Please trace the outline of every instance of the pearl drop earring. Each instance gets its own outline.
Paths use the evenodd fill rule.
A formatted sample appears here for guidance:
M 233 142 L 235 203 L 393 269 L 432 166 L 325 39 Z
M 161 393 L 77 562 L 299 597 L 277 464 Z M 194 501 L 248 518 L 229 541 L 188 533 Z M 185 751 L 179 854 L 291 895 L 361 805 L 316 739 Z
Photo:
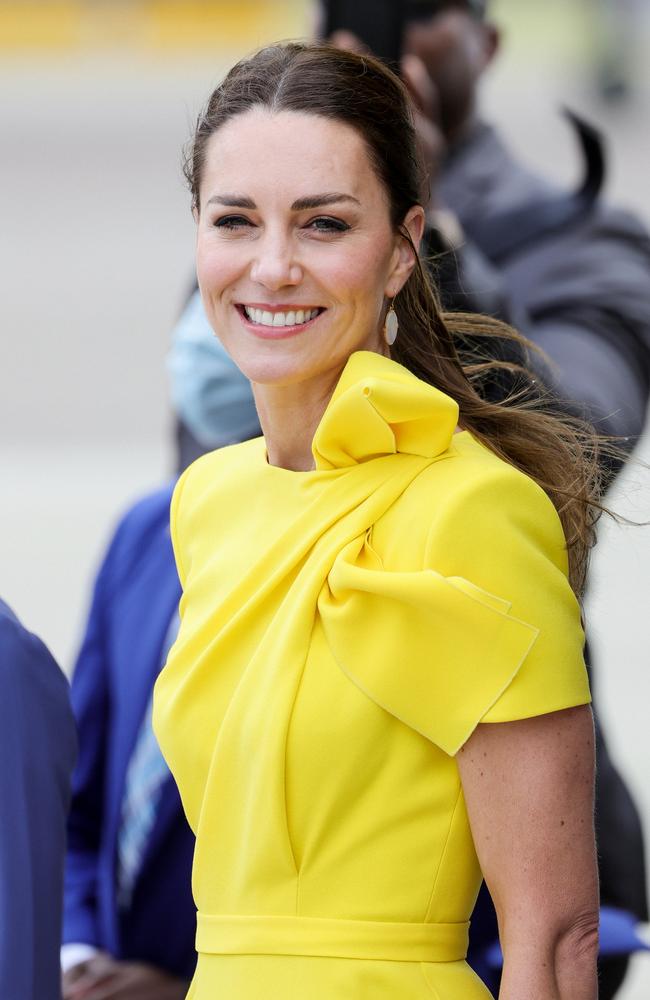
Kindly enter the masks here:
M 383 331 L 384 340 L 388 346 L 392 346 L 395 342 L 397 338 L 399 327 L 399 322 L 394 307 L 393 302 L 391 302 L 384 324 Z

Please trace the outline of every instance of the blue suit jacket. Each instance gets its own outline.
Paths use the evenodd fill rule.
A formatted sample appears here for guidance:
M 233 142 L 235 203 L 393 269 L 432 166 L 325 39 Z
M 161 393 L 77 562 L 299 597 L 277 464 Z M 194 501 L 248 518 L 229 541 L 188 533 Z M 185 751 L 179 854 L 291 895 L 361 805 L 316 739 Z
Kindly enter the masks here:
M 59 954 L 66 811 L 69 803 L 70 777 L 76 754 L 74 723 L 69 703 L 68 684 L 46 647 L 20 624 L 7 605 L 0 601 L 0 800 L 3 804 L 0 825 L 0 996 L 5 1000 L 58 1000 L 60 996 Z
M 72 680 L 72 704 L 77 721 L 80 745 L 79 760 L 73 779 L 73 796 L 69 819 L 64 912 L 64 942 L 90 943 L 119 958 L 145 961 L 189 980 L 195 965 L 195 910 L 191 895 L 191 867 L 194 839 L 185 820 L 176 786 L 170 776 L 162 789 L 157 816 L 127 914 L 120 913 L 116 901 L 116 855 L 126 772 L 160 666 L 164 638 L 181 594 L 168 531 L 171 485 L 136 504 L 119 524 L 97 577 L 87 627 Z

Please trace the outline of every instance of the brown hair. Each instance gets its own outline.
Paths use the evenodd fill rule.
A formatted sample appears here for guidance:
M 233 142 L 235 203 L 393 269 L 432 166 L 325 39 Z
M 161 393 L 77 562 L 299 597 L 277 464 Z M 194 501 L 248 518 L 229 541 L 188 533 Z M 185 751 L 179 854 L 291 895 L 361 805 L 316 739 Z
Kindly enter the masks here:
M 603 508 L 600 503 L 603 486 L 600 460 L 601 442 L 590 427 L 551 404 L 549 396 L 530 390 L 535 381 L 524 367 L 496 359 L 489 338 L 515 343 L 519 352 L 536 349 L 507 325 L 488 317 L 471 314 L 443 313 L 431 278 L 413 247 L 417 264 L 395 302 L 400 333 L 391 355 L 416 375 L 452 396 L 460 406 L 460 423 L 491 450 L 535 480 L 545 490 L 559 513 L 567 542 L 572 587 L 580 595 L 583 586 L 589 551 L 595 540 L 595 524 Z M 291 43 L 267 47 L 235 65 L 212 95 L 199 120 L 183 166 L 196 212 L 200 210 L 199 190 L 209 138 L 228 120 L 256 106 L 282 111 L 310 113 L 350 125 L 364 138 L 373 167 L 389 195 L 392 225 L 413 245 L 402 222 L 411 206 L 422 203 L 425 180 L 418 154 L 408 95 L 401 81 L 377 59 L 321 45 Z M 485 399 L 485 382 L 499 377 L 501 369 L 517 375 L 518 387 L 500 404 Z

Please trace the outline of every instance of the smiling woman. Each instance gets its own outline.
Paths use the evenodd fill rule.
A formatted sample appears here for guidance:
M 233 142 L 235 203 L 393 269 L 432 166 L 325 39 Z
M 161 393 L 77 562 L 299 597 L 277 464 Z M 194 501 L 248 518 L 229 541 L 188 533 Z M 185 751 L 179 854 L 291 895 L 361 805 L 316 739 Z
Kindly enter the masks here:
M 408 100 L 400 81 L 376 60 L 326 47 L 292 44 L 263 50 L 230 71 L 200 118 L 186 166 L 197 224 L 197 270 L 205 309 L 215 332 L 253 387 L 264 437 L 202 457 L 181 477 L 172 502 L 172 536 L 183 589 L 181 630 L 156 687 L 155 726 L 197 838 L 193 883 L 198 913 L 198 962 L 191 1000 L 371 1000 L 481 1000 L 489 994 L 465 963 L 468 921 L 483 873 L 497 905 L 505 961 L 501 1000 L 595 1000 L 598 905 L 593 828 L 593 740 L 578 596 L 599 502 L 594 440 L 586 429 L 518 399 L 500 406 L 484 400 L 472 380 L 485 366 L 462 367 L 454 344 L 469 331 L 517 337 L 486 317 L 444 317 L 417 254 L 423 228 L 422 185 Z
M 318 414 L 314 411 L 310 426 L 304 423 L 304 386 L 311 382 L 320 401 L 330 393 L 347 358 L 356 350 L 386 351 L 381 332 L 385 303 L 399 292 L 416 262 L 412 245 L 396 234 L 391 223 L 385 190 L 369 159 L 363 137 L 348 124 L 307 113 L 256 106 L 226 122 L 206 145 L 197 209 L 198 220 L 197 271 L 208 318 L 233 359 L 252 382 L 262 420 L 274 420 L 274 431 L 266 436 L 272 464 L 296 461 L 312 466 L 311 443 Z M 404 220 L 414 243 L 419 242 L 425 221 L 422 206 L 413 205 Z M 277 386 L 283 386 L 284 422 L 281 427 L 267 401 Z M 297 417 L 305 425 L 300 455 L 293 439 Z M 264 149 L 264 171 L 247 151 Z M 288 404 L 293 400 L 298 412 L 289 413 Z

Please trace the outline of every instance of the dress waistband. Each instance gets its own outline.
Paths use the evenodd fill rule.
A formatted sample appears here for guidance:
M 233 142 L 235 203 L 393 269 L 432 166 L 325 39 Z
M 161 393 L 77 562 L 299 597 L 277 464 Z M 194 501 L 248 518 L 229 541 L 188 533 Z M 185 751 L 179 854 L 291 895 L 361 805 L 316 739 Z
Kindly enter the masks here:
M 197 913 L 196 949 L 199 953 L 228 954 L 286 955 L 414 962 L 452 962 L 464 959 L 467 951 L 469 923 L 416 923 L 346 920 L 309 917 L 218 915 Z

